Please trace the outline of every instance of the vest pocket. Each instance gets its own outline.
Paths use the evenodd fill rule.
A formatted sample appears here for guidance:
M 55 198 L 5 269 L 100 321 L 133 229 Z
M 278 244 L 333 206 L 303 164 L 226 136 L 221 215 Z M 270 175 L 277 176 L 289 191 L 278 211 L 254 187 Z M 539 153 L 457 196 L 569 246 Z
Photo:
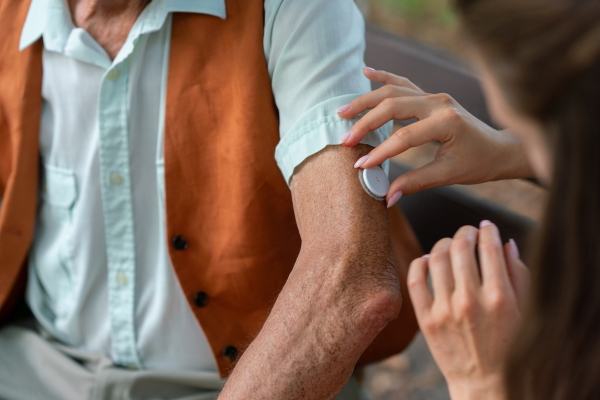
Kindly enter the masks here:
M 77 190 L 76 177 L 73 171 L 46 165 L 43 169 L 40 192 L 41 201 L 36 222 L 36 232 L 33 253 L 36 274 L 50 304 L 54 306 L 54 312 L 60 314 L 72 296 L 73 264 L 73 218 L 72 211 L 77 198 Z

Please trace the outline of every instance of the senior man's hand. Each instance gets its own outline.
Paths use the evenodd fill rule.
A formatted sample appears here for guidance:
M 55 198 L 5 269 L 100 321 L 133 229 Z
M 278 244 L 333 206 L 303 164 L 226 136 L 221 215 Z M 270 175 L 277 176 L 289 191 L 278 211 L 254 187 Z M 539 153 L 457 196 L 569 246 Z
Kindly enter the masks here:
M 302 240 L 302 248 L 294 268 L 260 333 L 246 351 L 238 363 L 219 399 L 331 399 L 338 393 L 350 376 L 357 360 L 376 335 L 398 314 L 401 304 L 400 286 L 395 257 L 390 238 L 390 222 L 385 203 L 372 199 L 362 188 L 353 164 L 371 149 L 363 144 L 352 148 L 330 146 L 305 161 L 293 177 L 292 190 L 295 213 Z

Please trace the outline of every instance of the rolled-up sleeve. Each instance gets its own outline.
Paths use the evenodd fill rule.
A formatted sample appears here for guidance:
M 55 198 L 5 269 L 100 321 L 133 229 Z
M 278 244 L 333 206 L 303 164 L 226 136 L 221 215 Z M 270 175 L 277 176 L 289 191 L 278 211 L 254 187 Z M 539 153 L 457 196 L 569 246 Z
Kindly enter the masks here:
M 276 149 L 275 158 L 282 173 L 289 185 L 295 168 L 305 159 L 328 145 L 338 145 L 342 136 L 349 131 L 358 118 L 345 120 L 337 116 L 336 109 L 370 90 L 370 83 L 362 72 L 365 43 L 364 19 L 353 0 L 266 0 L 265 5 L 265 25 L 264 50 L 280 120 L 280 141 Z M 360 142 L 376 147 L 391 134 L 391 122 L 370 133 Z M 387 161 L 383 166 L 387 173 Z

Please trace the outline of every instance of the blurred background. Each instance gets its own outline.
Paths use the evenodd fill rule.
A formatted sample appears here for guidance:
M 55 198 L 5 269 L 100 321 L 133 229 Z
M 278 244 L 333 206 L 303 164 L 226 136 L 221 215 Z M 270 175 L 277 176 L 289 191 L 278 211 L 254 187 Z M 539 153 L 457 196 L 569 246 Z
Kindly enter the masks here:
M 458 21 L 449 0 L 355 0 L 367 22 L 367 47 L 365 59 L 368 66 L 389 71 L 408 78 L 429 93 L 447 92 L 473 114 L 488 124 L 493 124 L 488 114 L 478 80 L 468 66 L 466 47 L 459 34 Z M 530 233 L 540 221 L 547 192 L 535 182 L 526 180 L 511 180 L 474 185 L 432 189 L 404 198 L 399 203 L 415 230 L 426 253 L 438 239 L 451 235 L 462 225 L 476 225 L 483 219 L 490 219 L 498 225 L 505 239 L 514 238 L 526 255 Z M 450 399 L 444 379 L 432 358 L 420 333 L 404 353 L 367 367 L 364 371 L 364 384 L 372 400 L 397 400 Z M 430 143 L 396 157 L 390 171 L 390 179 L 394 179 L 402 173 L 426 164 L 434 158 L 439 144 Z M 396 129 L 414 121 L 396 121 Z
M 451 6 L 451 2 L 447 0 L 357 0 L 356 2 L 368 22 L 388 31 L 410 39 L 460 55 L 464 50 L 460 43 L 457 28 L 457 20 Z

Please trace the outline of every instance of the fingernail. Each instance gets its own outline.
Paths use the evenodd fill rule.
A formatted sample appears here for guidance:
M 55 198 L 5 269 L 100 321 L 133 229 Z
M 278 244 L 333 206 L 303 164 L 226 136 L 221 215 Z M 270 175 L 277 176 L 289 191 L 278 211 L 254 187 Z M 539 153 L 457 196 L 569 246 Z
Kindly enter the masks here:
M 362 157 L 355 163 L 354 168 L 358 168 L 362 166 L 369 158 L 369 155 L 366 155 Z
M 492 225 L 492 222 L 488 220 L 482 220 L 480 224 L 480 228 L 486 227 L 487 226 Z
M 426 254 L 421 257 L 422 258 L 426 259 L 430 258 L 430 254 Z
M 510 239 L 509 241 L 511 245 L 510 247 L 514 257 L 516 258 L 520 258 L 520 252 L 516 243 L 514 240 L 515 239 Z
M 375 71 L 376 70 L 370 67 L 363 67 L 363 70 Z
M 351 106 L 351 104 L 347 104 L 342 106 L 337 109 L 337 113 L 341 113 L 345 112 L 349 110 Z
M 402 196 L 403 195 L 402 191 L 396 191 L 398 192 L 394 193 L 388 202 L 387 207 L 388 208 L 392 207 Z
M 344 143 L 349 139 L 351 132 L 348 132 L 342 136 L 340 140 L 340 144 L 343 144 Z

